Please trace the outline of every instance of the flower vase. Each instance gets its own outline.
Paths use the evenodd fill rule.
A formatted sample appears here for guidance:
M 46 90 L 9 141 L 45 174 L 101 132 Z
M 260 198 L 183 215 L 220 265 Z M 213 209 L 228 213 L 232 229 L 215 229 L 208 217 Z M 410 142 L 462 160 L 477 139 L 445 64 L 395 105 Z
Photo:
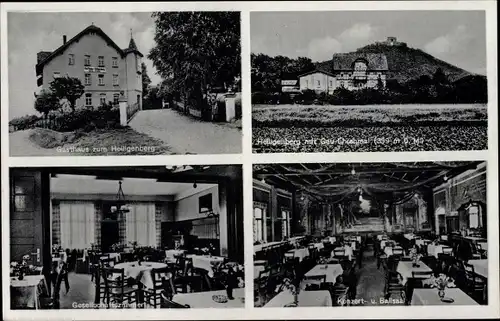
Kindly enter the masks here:
M 442 301 L 445 296 L 445 290 L 443 289 L 439 289 L 438 291 L 438 295 L 441 301 Z
M 24 272 L 22 269 L 19 271 L 18 280 L 23 280 L 24 278 Z

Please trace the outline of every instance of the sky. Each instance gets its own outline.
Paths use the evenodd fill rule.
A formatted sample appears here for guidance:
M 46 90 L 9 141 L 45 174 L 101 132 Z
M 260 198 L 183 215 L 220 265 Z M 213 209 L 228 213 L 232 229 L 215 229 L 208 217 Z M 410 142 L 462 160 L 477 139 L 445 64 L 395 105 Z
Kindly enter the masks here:
M 62 37 L 66 34 L 68 40 L 93 23 L 100 28 L 121 48 L 128 47 L 131 29 L 138 49 L 144 54 L 143 62 L 147 65 L 148 74 L 153 84 L 157 84 L 161 79 L 156 73 L 152 63 L 146 56 L 154 45 L 154 23 L 150 13 L 35 13 L 9 12 L 7 17 L 8 37 L 9 81 L 9 119 L 36 113 L 33 107 L 34 97 L 34 92 L 38 92 L 35 69 L 37 51 L 53 51 L 62 45 Z
M 405 42 L 411 47 L 420 49 L 440 59 L 474 73 L 486 75 L 486 32 L 484 11 L 346 11 L 338 12 L 252 12 L 250 21 L 251 25 L 251 53 L 263 53 L 271 56 L 282 55 L 294 58 L 301 56 L 309 57 L 314 61 L 323 61 L 331 59 L 333 53 L 349 52 L 368 44 L 385 40 L 390 36 L 398 37 L 398 41 Z

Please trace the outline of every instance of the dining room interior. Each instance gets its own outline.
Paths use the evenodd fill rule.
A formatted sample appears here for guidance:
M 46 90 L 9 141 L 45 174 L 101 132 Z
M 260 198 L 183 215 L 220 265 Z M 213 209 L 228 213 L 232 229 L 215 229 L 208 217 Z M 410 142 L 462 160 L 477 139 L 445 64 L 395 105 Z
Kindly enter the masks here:
M 487 165 L 484 161 L 435 161 L 431 162 L 294 163 L 272 164 L 253 164 L 253 251 L 254 307 L 304 307 L 454 305 L 488 305 L 488 258 L 486 189 Z
M 11 309 L 198 308 L 244 308 L 243 198 L 241 165 L 177 165 L 171 166 L 117 167 L 80 167 L 10 168 L 10 283 Z

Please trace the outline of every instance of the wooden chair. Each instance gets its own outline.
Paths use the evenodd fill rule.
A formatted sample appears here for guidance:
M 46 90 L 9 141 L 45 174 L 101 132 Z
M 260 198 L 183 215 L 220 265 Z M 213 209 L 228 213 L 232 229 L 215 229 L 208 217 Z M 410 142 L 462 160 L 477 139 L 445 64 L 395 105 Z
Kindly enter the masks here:
M 190 308 L 190 306 L 188 305 L 184 305 L 177 303 L 166 297 L 166 293 L 165 292 L 161 292 L 161 308 Z
M 129 304 L 137 303 L 137 299 L 139 294 L 139 290 L 137 286 L 129 286 L 126 282 L 124 273 L 124 269 L 108 268 L 104 267 L 100 269 L 100 270 L 104 278 L 106 298 L 105 301 L 109 309 L 111 305 L 116 305 L 116 307 L 122 307 L 125 302 Z
M 258 277 L 255 281 L 254 292 L 254 296 L 257 300 L 259 302 L 263 305 L 267 302 L 269 290 L 269 285 L 268 283 L 270 275 L 270 270 L 271 269 L 267 268 L 259 272 L 259 276 Z
M 342 284 L 338 285 L 333 286 L 332 304 L 334 306 L 346 306 L 348 301 L 347 300 L 347 296 L 349 288 L 345 286 Z
M 406 298 L 405 287 L 401 284 L 400 280 L 402 279 L 401 275 L 398 272 L 387 270 L 385 274 L 385 280 L 384 295 L 385 299 L 389 299 L 392 295 L 398 295 L 400 296 L 402 300 L 406 302 Z
M 143 290 L 145 303 L 156 308 L 160 306 L 161 300 L 161 293 L 167 289 L 170 290 L 170 293 L 175 294 L 175 291 L 172 280 L 172 274 L 169 268 L 166 267 L 162 268 L 151 269 L 151 273 L 153 288 L 144 288 Z
M 475 272 L 473 265 L 467 263 L 463 263 L 465 274 L 466 281 L 467 291 L 472 297 L 481 300 L 485 300 L 484 296 L 486 284 L 487 284 L 486 280 L 478 276 Z

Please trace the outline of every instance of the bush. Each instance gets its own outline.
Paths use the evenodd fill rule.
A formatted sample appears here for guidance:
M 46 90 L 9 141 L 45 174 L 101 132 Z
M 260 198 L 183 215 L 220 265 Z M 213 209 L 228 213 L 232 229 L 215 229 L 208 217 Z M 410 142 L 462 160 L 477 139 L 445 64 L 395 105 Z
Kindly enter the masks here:
M 53 130 L 64 132 L 79 130 L 87 132 L 97 129 L 105 129 L 120 128 L 120 113 L 118 107 L 109 102 L 109 103 L 99 106 L 97 109 L 89 108 L 78 109 L 73 112 L 59 115 L 55 118 L 55 124 Z
M 13 127 L 14 131 L 19 130 L 24 130 L 28 129 L 33 128 L 35 127 L 37 122 L 39 121 L 40 117 L 39 117 L 35 115 L 25 115 L 25 116 L 13 119 L 9 122 L 9 126 Z

